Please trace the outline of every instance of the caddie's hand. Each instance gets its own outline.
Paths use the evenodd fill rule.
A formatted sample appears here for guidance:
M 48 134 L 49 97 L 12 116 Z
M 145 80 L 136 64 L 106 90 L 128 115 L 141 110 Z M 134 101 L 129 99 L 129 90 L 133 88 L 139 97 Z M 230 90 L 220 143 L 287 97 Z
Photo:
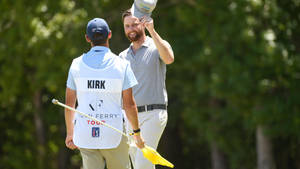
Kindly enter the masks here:
M 66 147 L 67 147 L 72 150 L 77 149 L 77 146 L 74 144 L 73 139 L 73 135 L 67 135 L 65 141 Z
M 149 32 L 154 30 L 154 23 L 152 18 L 147 16 L 145 16 L 141 18 L 141 21 L 142 23 L 146 28 Z
M 135 143 L 137 146 L 137 147 L 141 149 L 145 147 L 144 143 L 144 139 L 140 136 L 142 135 L 134 135 L 133 138 L 134 136 Z

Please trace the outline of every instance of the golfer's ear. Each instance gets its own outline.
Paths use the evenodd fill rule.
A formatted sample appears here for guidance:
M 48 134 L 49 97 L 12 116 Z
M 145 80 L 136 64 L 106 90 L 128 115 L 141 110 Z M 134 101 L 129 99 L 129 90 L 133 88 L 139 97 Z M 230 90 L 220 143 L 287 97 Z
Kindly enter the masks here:
M 87 35 L 88 34 L 85 34 L 85 38 L 88 43 L 92 42 L 91 41 Z
M 108 35 L 108 39 L 111 39 L 112 35 L 112 31 L 110 31 Z

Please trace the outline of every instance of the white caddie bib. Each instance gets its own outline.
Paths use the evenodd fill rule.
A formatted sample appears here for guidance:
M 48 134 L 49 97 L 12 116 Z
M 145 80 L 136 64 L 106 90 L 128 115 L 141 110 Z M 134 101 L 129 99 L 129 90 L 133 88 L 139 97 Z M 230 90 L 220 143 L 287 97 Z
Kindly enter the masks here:
M 92 117 L 93 117 L 122 131 L 123 131 L 123 118 L 121 102 L 122 96 L 122 88 L 125 71 L 125 67 L 123 63 L 118 60 L 108 67 L 104 69 L 93 69 L 84 64 L 81 56 L 72 62 L 71 69 L 75 82 L 78 105 L 77 110 L 85 113 Z M 122 135 L 112 129 L 102 125 L 98 122 L 94 121 L 79 114 L 76 114 L 74 122 L 74 133 L 73 140 L 76 146 L 80 148 L 95 149 L 107 149 L 116 148 L 121 141 Z

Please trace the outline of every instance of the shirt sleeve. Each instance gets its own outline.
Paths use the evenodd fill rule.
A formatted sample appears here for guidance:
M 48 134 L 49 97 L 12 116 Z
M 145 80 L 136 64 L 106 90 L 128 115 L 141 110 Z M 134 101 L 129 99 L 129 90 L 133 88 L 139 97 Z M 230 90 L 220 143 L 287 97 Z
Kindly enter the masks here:
M 126 71 L 125 69 L 125 74 L 123 86 L 123 90 L 125 90 L 131 88 L 136 85 L 138 84 L 138 83 L 132 70 L 129 63 L 128 65 L 127 63 Z
M 66 84 L 67 88 L 69 88 L 73 90 L 76 90 L 76 87 L 74 79 L 72 74 L 70 70 L 69 70 L 67 82 Z
M 123 53 L 125 52 L 121 52 L 121 54 L 120 52 L 118 56 L 123 59 L 124 59 Z

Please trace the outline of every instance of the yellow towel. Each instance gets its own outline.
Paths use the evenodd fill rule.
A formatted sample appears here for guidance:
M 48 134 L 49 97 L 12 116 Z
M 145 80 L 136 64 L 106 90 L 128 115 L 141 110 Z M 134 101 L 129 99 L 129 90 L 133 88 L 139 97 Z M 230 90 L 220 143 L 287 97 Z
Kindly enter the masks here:
M 174 167 L 174 165 L 165 159 L 154 149 L 146 145 L 145 146 L 145 147 L 141 149 L 142 152 L 144 157 L 150 161 L 154 164 L 157 164 L 165 166 L 172 168 Z

